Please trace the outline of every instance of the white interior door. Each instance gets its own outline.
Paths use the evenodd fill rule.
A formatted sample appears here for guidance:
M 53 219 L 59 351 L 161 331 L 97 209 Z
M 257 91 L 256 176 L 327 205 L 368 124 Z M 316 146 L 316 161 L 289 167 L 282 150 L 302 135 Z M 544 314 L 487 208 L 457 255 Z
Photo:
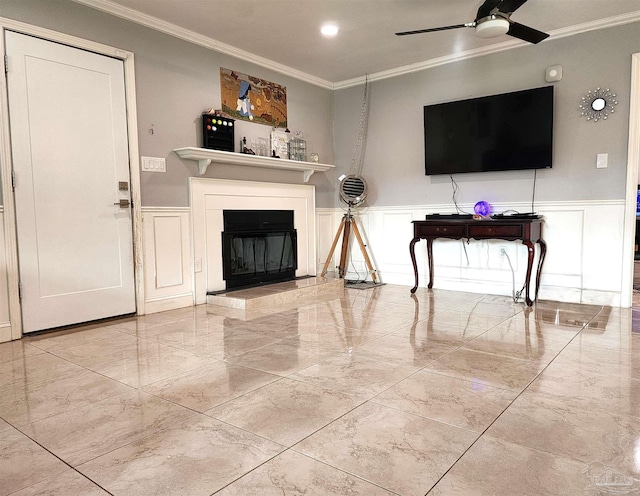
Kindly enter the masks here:
M 135 312 L 131 207 L 114 205 L 122 200 L 129 201 L 129 166 L 123 61 L 13 32 L 6 32 L 7 74 L 12 151 L 15 176 L 15 195 L 19 264 L 22 297 L 23 331 L 30 332 Z M 121 182 L 127 189 L 119 189 Z

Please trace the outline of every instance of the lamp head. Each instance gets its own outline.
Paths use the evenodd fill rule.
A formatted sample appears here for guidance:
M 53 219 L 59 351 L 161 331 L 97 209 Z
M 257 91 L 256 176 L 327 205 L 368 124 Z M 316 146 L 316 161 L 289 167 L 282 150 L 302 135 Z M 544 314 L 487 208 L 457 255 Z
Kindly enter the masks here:
M 346 175 L 340 180 L 339 189 L 339 195 L 342 200 L 350 206 L 355 206 L 363 202 L 367 195 L 367 183 L 361 176 L 353 175 Z

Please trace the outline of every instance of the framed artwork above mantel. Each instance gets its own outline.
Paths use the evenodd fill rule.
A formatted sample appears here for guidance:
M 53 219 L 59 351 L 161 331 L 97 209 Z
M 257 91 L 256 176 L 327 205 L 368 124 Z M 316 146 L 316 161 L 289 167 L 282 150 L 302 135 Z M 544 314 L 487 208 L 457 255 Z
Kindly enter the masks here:
M 241 73 L 230 69 L 220 68 L 221 105 L 223 113 L 235 119 L 258 123 L 277 128 L 287 129 L 287 100 L 286 87 L 252 76 Z

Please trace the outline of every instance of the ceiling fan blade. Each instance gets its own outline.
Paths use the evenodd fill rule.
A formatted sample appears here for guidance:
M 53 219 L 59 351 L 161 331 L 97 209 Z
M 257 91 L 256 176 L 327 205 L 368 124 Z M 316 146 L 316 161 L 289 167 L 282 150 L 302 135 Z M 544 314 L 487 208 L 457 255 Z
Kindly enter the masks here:
M 498 6 L 498 10 L 503 13 L 510 14 L 514 12 L 524 4 L 528 0 L 503 0 Z
M 545 33 L 521 24 L 515 22 L 511 22 L 509 29 L 507 33 L 509 35 L 531 43 L 536 44 L 540 42 L 549 37 L 549 34 Z
M 476 23 L 469 23 L 465 24 L 461 24 L 441 27 L 436 28 L 432 28 L 417 30 L 401 32 L 394 33 L 398 36 L 401 36 L 417 34 L 431 32 L 439 31 L 448 30 L 467 27 L 473 27 Z

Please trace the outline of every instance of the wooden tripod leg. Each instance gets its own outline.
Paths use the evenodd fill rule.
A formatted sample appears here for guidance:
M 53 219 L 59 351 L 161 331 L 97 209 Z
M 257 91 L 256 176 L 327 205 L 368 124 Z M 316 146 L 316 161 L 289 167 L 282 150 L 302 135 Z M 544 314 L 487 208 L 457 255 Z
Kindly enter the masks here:
M 340 263 L 338 268 L 338 272 L 339 278 L 343 278 L 346 274 L 347 264 L 348 247 L 349 243 L 350 231 L 352 220 L 350 216 L 346 216 L 348 217 L 344 220 L 344 229 L 342 241 L 342 247 L 341 252 Z
M 378 282 L 376 281 L 376 275 L 362 239 L 355 220 L 354 218 L 353 223 L 353 229 L 354 233 L 359 245 L 365 261 L 367 267 L 374 283 Z
M 339 238 L 342 232 L 345 222 L 345 218 L 343 217 L 339 227 L 334 238 L 330 251 L 323 268 L 321 275 L 323 278 L 326 274 L 332 258 Z

